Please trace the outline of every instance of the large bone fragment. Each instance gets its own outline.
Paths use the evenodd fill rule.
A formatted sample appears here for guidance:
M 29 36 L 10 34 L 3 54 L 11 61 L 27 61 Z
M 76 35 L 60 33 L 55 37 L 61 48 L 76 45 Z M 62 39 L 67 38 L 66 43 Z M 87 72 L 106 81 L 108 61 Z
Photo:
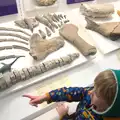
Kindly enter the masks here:
M 48 20 L 43 17 L 42 17 L 38 15 L 38 16 L 35 17 L 36 19 L 37 20 L 41 23 L 45 25 L 50 28 L 52 32 L 56 32 L 55 31 L 54 27 L 50 24 Z
M 30 34 L 25 31 L 21 30 L 22 29 L 12 28 L 0 27 L 0 30 L 9 31 L 20 32 L 25 34 L 29 36 L 32 36 Z
M 53 38 L 50 40 L 44 40 L 41 38 L 40 38 L 39 34 L 33 34 L 30 40 L 30 54 L 33 58 L 37 60 L 41 60 L 45 59 L 48 55 L 55 51 L 59 50 L 60 48 L 64 46 L 64 41 L 61 37 L 57 37 Z
M 87 24 L 86 28 L 97 32 L 106 37 L 110 38 L 112 40 L 116 40 L 120 38 L 120 22 L 111 22 L 98 24 L 86 17 Z
M 65 39 L 78 48 L 78 51 L 79 49 L 81 53 L 85 56 L 93 55 L 96 54 L 97 51 L 95 47 L 89 44 L 82 39 L 84 38 L 81 38 L 78 34 L 78 27 L 72 24 L 67 24 L 63 25 L 63 26 L 59 31 L 60 35 L 64 37 Z
M 42 38 L 45 39 L 46 38 L 46 34 L 43 32 L 45 31 L 39 30 L 39 32 Z
M 81 3 L 80 10 L 82 13 L 84 15 L 88 17 L 98 18 L 109 17 L 114 13 L 114 6 L 111 4 L 105 4 L 107 3 L 103 4 L 89 4 L 83 3 L 82 5 Z
M 27 37 L 14 33 L 12 33 L 0 32 L 0 36 L 10 36 L 17 37 L 26 41 L 30 40 L 29 39 L 29 37 Z
M 57 1 L 55 0 L 37 0 L 35 1 L 39 4 L 37 5 L 44 6 L 48 6 L 52 5 Z

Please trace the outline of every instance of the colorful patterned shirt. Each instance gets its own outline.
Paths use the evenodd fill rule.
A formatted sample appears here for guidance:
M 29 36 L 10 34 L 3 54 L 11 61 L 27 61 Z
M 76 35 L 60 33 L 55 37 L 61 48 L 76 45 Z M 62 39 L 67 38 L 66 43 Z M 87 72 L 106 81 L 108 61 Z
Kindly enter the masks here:
M 70 88 L 62 87 L 64 88 L 57 89 L 52 91 L 46 94 L 50 97 L 49 98 L 48 103 L 55 102 L 65 101 L 70 102 L 79 102 L 78 106 L 77 107 L 76 112 L 74 114 L 74 118 L 72 115 L 72 118 L 68 115 L 63 116 L 61 120 L 102 120 L 102 117 L 94 113 L 90 107 L 91 105 L 91 99 L 89 93 L 91 89 L 92 91 L 93 87 L 88 87 L 84 88 L 80 87 L 68 87 Z

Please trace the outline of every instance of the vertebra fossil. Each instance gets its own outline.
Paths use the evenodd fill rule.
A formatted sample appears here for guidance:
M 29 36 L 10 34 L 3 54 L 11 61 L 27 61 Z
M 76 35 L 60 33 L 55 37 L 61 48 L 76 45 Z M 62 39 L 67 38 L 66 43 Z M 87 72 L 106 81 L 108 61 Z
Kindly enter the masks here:
M 69 54 L 60 58 L 47 61 L 35 66 L 32 66 L 28 68 L 24 68 L 21 70 L 14 70 L 7 75 L 5 76 L 4 74 L 0 74 L 0 91 L 4 90 L 21 81 L 23 81 L 28 80 L 28 79 L 33 77 L 39 75 L 43 74 L 45 72 L 49 71 L 49 70 L 64 66 L 65 65 L 70 64 L 76 59 L 79 57 L 79 53 L 72 53 L 74 54 Z
M 0 27 L 0 30 L 11 31 L 20 32 L 25 34 L 29 36 L 32 36 L 30 34 L 20 29 L 14 28 L 12 28 Z
M 63 38 L 59 37 L 52 38 L 51 40 L 44 40 L 41 38 L 40 38 L 39 34 L 33 34 L 30 40 L 30 54 L 34 59 L 39 60 L 43 60 L 44 59 L 51 53 L 58 50 L 59 49 L 64 46 L 64 42 Z
M 0 56 L 0 61 L 3 60 L 14 58 L 16 58 L 20 56 L 13 55 L 9 55 L 7 56 Z
M 43 17 L 39 16 L 34 17 L 37 19 L 35 20 L 37 20 L 41 23 L 45 25 L 51 29 L 53 33 L 54 31 L 55 33 L 55 31 L 54 27 L 50 24 L 48 20 Z
M 63 26 L 59 31 L 60 35 L 62 36 L 68 41 L 77 47 L 81 53 L 85 56 L 92 55 L 96 54 L 97 51 L 95 47 L 89 44 L 82 39 L 78 34 L 78 27 L 72 24 L 67 24 L 63 25 Z

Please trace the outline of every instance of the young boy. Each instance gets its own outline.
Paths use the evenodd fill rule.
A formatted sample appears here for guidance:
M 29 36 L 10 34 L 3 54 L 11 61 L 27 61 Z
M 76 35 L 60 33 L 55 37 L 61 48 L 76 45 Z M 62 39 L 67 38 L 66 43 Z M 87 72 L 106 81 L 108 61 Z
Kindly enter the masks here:
M 84 88 L 80 87 L 71 87 L 67 88 L 65 87 L 55 90 L 53 90 L 41 96 L 36 96 L 24 95 L 24 97 L 27 97 L 31 99 L 30 102 L 31 105 L 37 106 L 37 105 L 42 103 L 45 101 L 47 101 L 47 103 L 64 101 L 71 102 L 79 102 L 75 113 L 71 115 L 68 115 L 68 107 L 64 107 L 66 106 L 64 104 L 60 104 L 57 106 L 57 110 L 61 120 L 101 120 L 107 117 L 107 118 L 114 117 L 113 120 L 115 120 L 115 117 L 119 117 L 120 115 L 120 109 L 119 111 L 120 103 L 120 70 L 107 70 L 100 73 L 99 74 L 95 79 L 94 82 L 94 87 L 88 87 Z

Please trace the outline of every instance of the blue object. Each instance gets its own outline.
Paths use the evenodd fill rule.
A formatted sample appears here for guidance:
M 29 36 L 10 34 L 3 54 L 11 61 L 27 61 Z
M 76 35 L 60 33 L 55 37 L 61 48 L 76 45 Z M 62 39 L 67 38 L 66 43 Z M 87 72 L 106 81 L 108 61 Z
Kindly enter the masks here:
M 94 0 L 67 0 L 67 4 L 79 3 L 82 2 L 92 1 Z
M 18 13 L 17 7 L 16 0 L 1 0 L 0 3 L 0 16 L 11 15 L 9 14 L 14 14 Z

